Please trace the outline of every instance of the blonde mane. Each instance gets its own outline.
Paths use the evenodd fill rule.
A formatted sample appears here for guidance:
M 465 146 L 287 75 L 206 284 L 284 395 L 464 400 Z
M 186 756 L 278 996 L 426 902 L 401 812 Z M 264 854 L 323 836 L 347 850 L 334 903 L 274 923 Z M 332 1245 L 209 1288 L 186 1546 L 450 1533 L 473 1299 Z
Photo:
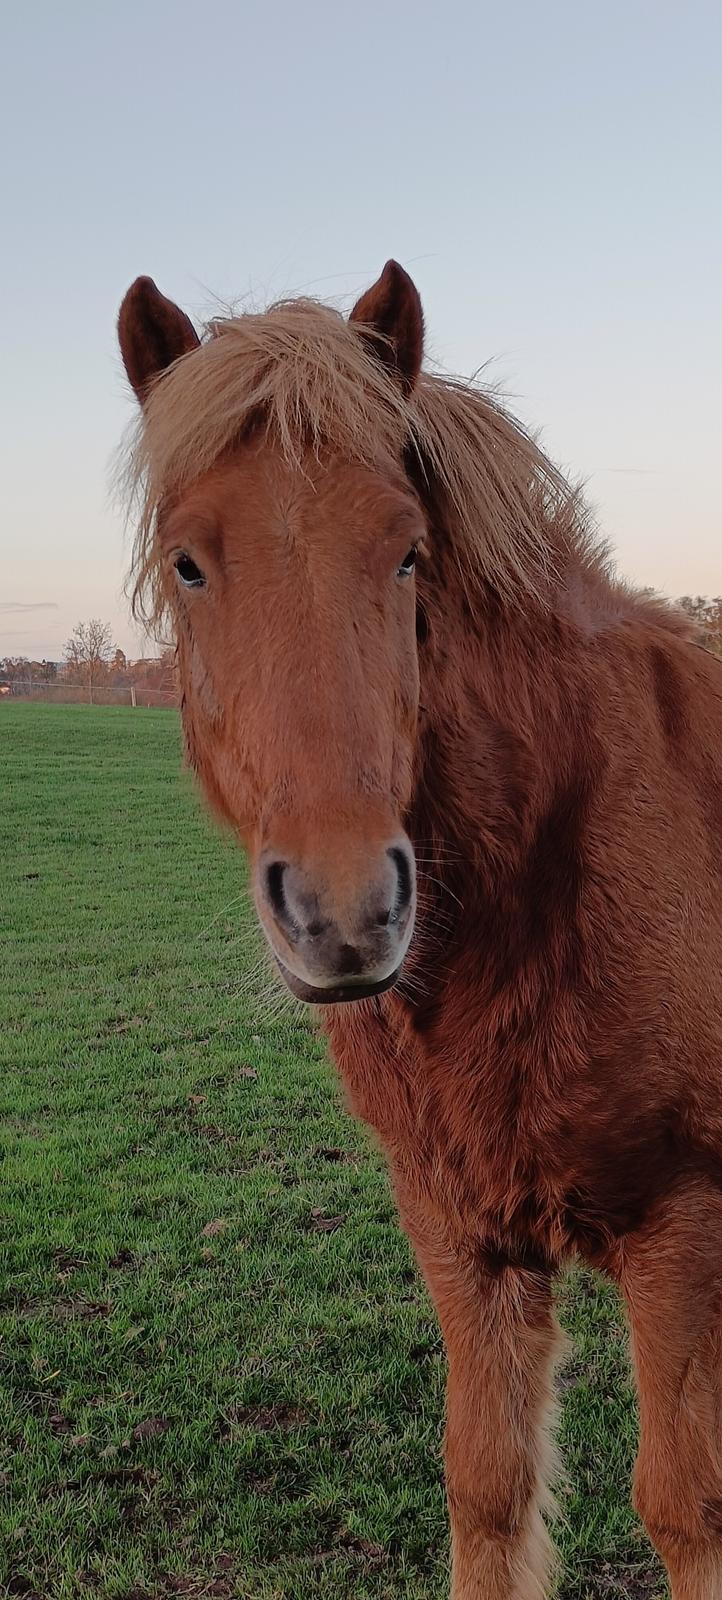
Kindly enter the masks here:
M 131 570 L 135 614 L 157 623 L 165 609 L 158 568 L 156 531 L 159 506 L 208 471 L 221 455 L 261 423 L 288 460 L 300 465 L 308 448 L 373 464 L 411 449 L 434 497 L 445 502 L 457 559 L 470 585 L 483 581 L 505 594 L 538 593 L 564 548 L 589 553 L 590 540 L 584 507 L 579 497 L 522 426 L 504 410 L 493 392 L 475 383 L 424 371 L 410 397 L 404 397 L 390 372 L 369 352 L 356 323 L 350 324 L 337 311 L 311 300 L 300 299 L 271 306 L 265 313 L 230 317 L 210 323 L 200 346 L 179 359 L 156 380 L 124 457 L 121 480 L 138 524 Z

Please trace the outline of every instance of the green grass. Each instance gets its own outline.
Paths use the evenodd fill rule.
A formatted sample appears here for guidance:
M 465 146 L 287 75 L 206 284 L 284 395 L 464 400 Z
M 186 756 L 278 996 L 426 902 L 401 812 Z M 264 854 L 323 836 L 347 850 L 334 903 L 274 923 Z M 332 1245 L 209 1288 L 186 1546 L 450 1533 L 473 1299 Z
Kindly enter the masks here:
M 2 1121 L 0 1180 L 0 1593 L 53 1600 L 146 1600 L 175 1595 L 293 1600 L 440 1600 L 445 1593 L 446 1529 L 440 1462 L 444 1371 L 440 1336 L 394 1216 L 383 1168 L 365 1135 L 346 1115 L 320 1038 L 305 1017 L 270 1013 L 253 970 L 259 944 L 245 899 L 243 857 L 211 828 L 180 765 L 178 723 L 171 712 L 12 705 L 0 707 L 0 1033 Z M 562 1439 L 568 1474 L 557 1535 L 564 1557 L 563 1597 L 657 1594 L 658 1573 L 627 1503 L 635 1427 L 620 1313 L 611 1294 L 585 1273 L 562 1290 L 562 1311 L 576 1348 L 563 1375 Z

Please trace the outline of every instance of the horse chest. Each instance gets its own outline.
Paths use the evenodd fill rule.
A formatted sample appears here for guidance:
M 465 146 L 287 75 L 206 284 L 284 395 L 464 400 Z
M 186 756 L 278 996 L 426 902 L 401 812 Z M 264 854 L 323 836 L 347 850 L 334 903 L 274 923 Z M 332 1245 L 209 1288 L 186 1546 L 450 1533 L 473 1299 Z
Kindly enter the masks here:
M 500 1107 L 491 1102 L 486 1105 L 485 1114 L 473 1116 L 460 1107 L 447 1116 L 432 1102 L 417 1123 L 416 1137 L 397 1147 L 396 1162 L 403 1168 L 419 1199 L 457 1243 L 475 1241 L 482 1246 L 490 1241 L 514 1255 L 522 1255 L 528 1250 L 543 1256 L 557 1255 L 565 1248 L 569 1231 L 565 1216 L 565 1189 L 563 1173 L 558 1171 L 554 1144 L 536 1135 L 521 1112 L 514 1123 L 504 1122 Z
M 468 1050 L 461 1056 L 444 1049 L 435 1051 L 405 1029 L 388 1027 L 388 1015 L 379 1014 L 360 1028 L 352 1016 L 331 1029 L 332 1048 L 355 1113 L 374 1129 L 384 1146 L 395 1175 L 414 1205 L 436 1219 L 455 1239 L 533 1239 L 540 1253 L 559 1252 L 568 1231 L 564 1222 L 564 1175 L 558 1164 L 559 1141 L 541 1105 L 538 1087 L 528 1095 L 501 1072 L 485 1077 L 476 1071 Z
M 652 1198 L 647 1167 L 639 1159 L 639 1146 L 621 1139 L 619 1121 L 598 1097 L 596 1103 L 588 1098 L 595 1085 L 588 1071 L 579 1075 L 572 1057 L 548 1050 L 558 1074 L 545 1070 L 535 1041 L 527 1046 L 515 1039 L 504 1049 L 491 1049 L 482 1029 L 469 1021 L 463 1040 L 443 1033 L 423 1039 L 390 1011 L 379 1008 L 372 1018 L 343 1017 L 331 1030 L 331 1044 L 355 1112 L 376 1131 L 409 1202 L 455 1242 L 493 1243 L 500 1251 L 552 1260 L 576 1251 L 599 1263 L 614 1241 L 639 1222 Z M 663 1128 L 643 1131 L 644 1149 L 658 1147 L 668 1173 L 670 1153 Z

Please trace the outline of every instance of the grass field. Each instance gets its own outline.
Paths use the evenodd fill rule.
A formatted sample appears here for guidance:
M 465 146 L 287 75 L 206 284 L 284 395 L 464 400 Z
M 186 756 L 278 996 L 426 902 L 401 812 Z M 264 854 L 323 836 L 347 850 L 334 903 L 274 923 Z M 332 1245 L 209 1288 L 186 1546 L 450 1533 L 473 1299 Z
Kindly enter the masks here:
M 179 775 L 179 728 L 172 712 L 13 704 L 0 707 L 0 1027 L 2 1130 L 0 1177 L 0 1594 L 56 1600 L 153 1600 L 175 1595 L 290 1600 L 443 1600 L 446 1534 L 440 1459 L 444 1374 L 440 1337 L 393 1214 L 383 1169 L 364 1134 L 346 1115 L 320 1039 L 306 1016 L 269 1007 L 254 969 L 259 945 L 245 900 L 243 858 L 207 824 L 188 779 Z M 635 1426 L 621 1318 L 614 1299 L 585 1273 L 562 1288 L 562 1313 L 576 1346 L 560 1378 L 563 1447 L 568 1471 L 557 1534 L 565 1563 L 560 1591 L 566 1600 L 622 1594 L 640 1600 L 662 1592 L 650 1551 L 627 1505 Z

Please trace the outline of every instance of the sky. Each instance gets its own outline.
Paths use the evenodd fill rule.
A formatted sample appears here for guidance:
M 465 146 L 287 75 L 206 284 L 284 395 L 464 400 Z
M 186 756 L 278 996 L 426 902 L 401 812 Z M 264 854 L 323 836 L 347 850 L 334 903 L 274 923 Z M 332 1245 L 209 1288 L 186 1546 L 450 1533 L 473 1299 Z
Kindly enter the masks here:
M 111 456 L 134 410 L 115 344 L 117 306 L 134 276 L 147 272 L 198 321 L 225 303 L 253 306 L 303 291 L 348 307 L 393 254 L 410 271 L 423 295 L 431 360 L 467 375 L 485 363 L 517 412 L 572 477 L 582 477 L 623 575 L 671 595 L 722 592 L 719 471 L 722 412 L 722 9 L 717 0 L 467 0 L 365 0 L 363 6 L 319 0 L 203 0 L 29 0 L 6 11 L 2 29 L 0 327 L 0 653 L 58 660 L 75 621 L 95 615 L 111 624 L 115 640 L 133 656 L 156 651 L 131 625 L 123 592 L 129 537 L 109 494 Z

